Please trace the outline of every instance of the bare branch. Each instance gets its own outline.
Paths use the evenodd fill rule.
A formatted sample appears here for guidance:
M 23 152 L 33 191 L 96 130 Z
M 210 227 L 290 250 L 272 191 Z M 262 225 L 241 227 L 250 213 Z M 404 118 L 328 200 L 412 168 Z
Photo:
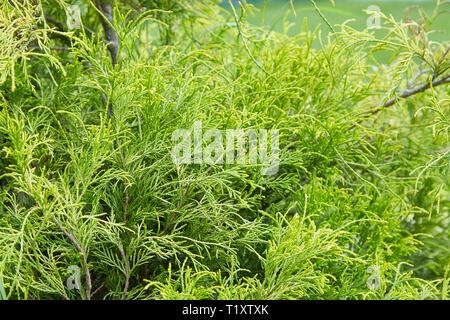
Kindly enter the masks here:
M 105 42 L 103 38 L 98 36 L 98 34 L 94 31 L 88 27 L 83 24 L 82 26 L 85 31 L 89 33 L 94 37 L 96 38 L 99 37 L 99 39 L 103 41 L 104 42 Z
M 380 112 L 380 111 L 393 105 L 400 99 L 404 99 L 416 94 L 423 92 L 428 89 L 432 87 L 436 87 L 440 85 L 450 83 L 450 74 L 443 77 L 435 80 L 431 82 L 427 82 L 420 86 L 413 89 L 406 89 L 398 96 L 378 105 L 376 108 L 370 111 L 362 113 L 361 119 L 357 123 L 361 123 L 365 119 Z M 353 130 L 356 126 L 356 125 L 351 126 L 349 130 Z M 423 73 L 425 72 L 420 71 Z M 416 78 L 417 74 L 415 77 Z
M 114 28 L 113 5 L 104 1 L 106 0 L 95 0 L 96 7 L 99 11 L 101 21 L 105 34 L 108 47 L 110 54 L 113 67 L 117 64 L 117 58 L 119 50 L 119 38 Z M 102 94 L 102 98 L 104 105 L 108 105 L 108 115 L 112 118 L 114 114 L 112 104 L 108 100 L 105 94 Z
M 101 12 L 100 16 L 102 25 L 105 33 L 106 39 L 107 44 L 108 42 L 108 49 L 110 53 L 113 66 L 117 65 L 117 57 L 119 49 L 119 39 L 114 27 L 113 8 L 112 4 L 108 3 L 103 0 L 97 0 L 95 1 L 97 9 Z
M 49 48 L 51 49 L 49 50 L 64 51 L 70 51 L 70 48 L 65 46 L 54 46 Z M 42 48 L 38 46 L 32 46 L 28 48 L 31 50 L 35 50 L 42 51 Z
M 431 72 L 432 70 L 431 68 L 427 68 L 427 69 L 419 71 L 408 84 L 407 87 L 407 89 L 412 89 L 415 83 L 419 77 L 423 74 L 428 73 L 426 72 Z
M 128 208 L 129 200 L 128 193 L 129 192 L 125 191 L 125 199 L 123 209 L 123 220 L 126 221 L 128 212 Z
M 121 299 L 125 299 L 128 290 L 129 284 L 129 268 L 128 261 L 127 261 L 125 253 L 122 247 L 118 247 L 125 265 L 125 274 L 126 278 L 125 279 L 125 283 Z
M 86 295 L 88 300 L 90 300 L 91 294 L 91 287 L 92 289 L 90 273 L 87 262 L 86 253 L 79 243 L 73 235 L 73 234 L 65 230 L 60 223 L 58 223 L 56 219 L 54 217 L 50 217 L 55 224 L 60 230 L 75 246 L 77 250 L 81 253 L 82 257 L 82 262 L 86 280 Z
M 45 15 L 44 17 L 46 21 L 47 22 L 52 24 L 57 27 L 58 30 L 63 31 L 64 31 L 64 28 L 62 23 L 54 19 L 50 16 L 49 15 Z
M 94 291 L 91 295 L 92 297 L 100 290 L 105 286 L 101 285 L 95 290 Z
M 384 103 L 379 104 L 375 109 L 369 112 L 369 114 L 375 114 L 382 110 L 383 109 L 392 106 L 395 102 L 399 100 L 399 98 L 403 98 L 403 99 L 416 94 L 424 91 L 432 87 L 435 87 L 443 84 L 450 83 L 450 75 L 447 75 L 443 77 L 443 78 L 435 80 L 430 84 L 430 82 L 428 82 L 416 88 L 411 90 L 407 89 L 402 92 L 398 97 L 393 98 L 389 100 Z
M 108 105 L 108 109 L 107 112 L 110 117 L 113 117 L 114 113 L 113 112 L 112 103 L 108 101 L 108 100 L 107 96 L 103 93 L 102 94 L 102 101 L 105 106 Z

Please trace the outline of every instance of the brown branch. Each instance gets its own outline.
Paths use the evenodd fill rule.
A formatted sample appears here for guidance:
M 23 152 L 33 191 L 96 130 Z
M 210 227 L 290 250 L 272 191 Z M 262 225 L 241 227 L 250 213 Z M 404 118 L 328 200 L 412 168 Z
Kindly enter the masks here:
M 448 47 L 444 54 L 442 56 L 439 63 L 442 63 L 444 60 L 446 56 L 450 51 L 450 47 Z
M 162 231 L 162 234 L 166 233 L 166 232 L 174 219 L 176 217 L 177 213 L 178 212 L 174 212 L 170 217 L 168 221 Z
M 46 14 L 44 17 L 45 21 L 52 24 L 56 27 L 56 31 L 59 31 L 57 32 L 51 32 L 49 36 L 49 37 L 58 39 L 70 46 L 70 40 L 68 36 L 64 34 L 66 31 L 63 24 L 50 16 Z
M 113 6 L 109 3 L 105 2 L 105 0 L 95 0 L 96 7 L 99 11 L 101 21 L 104 31 L 106 37 L 107 47 L 110 53 L 112 63 L 113 67 L 117 64 L 117 58 L 119 50 L 119 39 L 114 27 Z M 108 104 L 108 115 L 112 118 L 114 114 L 113 109 L 111 102 L 108 103 L 106 96 L 103 93 L 102 98 L 104 105 Z
M 106 40 L 101 37 L 94 31 L 83 24 L 82 26 L 84 30 L 92 35 L 92 36 L 97 37 L 103 42 L 107 43 L 107 47 L 110 53 L 111 58 L 113 66 L 115 66 L 117 62 L 117 58 L 119 47 L 119 41 L 118 36 L 114 29 L 113 10 L 112 5 L 104 1 L 106 0 L 96 0 L 96 6 L 99 11 L 100 16 L 102 25 L 106 36 Z M 48 15 L 44 15 L 45 19 L 48 23 L 55 25 L 58 30 L 64 32 L 64 25 L 60 22 Z M 105 106 L 109 106 L 107 112 L 110 117 L 113 117 L 113 110 L 112 103 L 108 101 L 107 96 L 102 92 L 102 101 Z M 56 32 L 55 36 L 59 37 L 68 43 L 68 38 Z M 64 47 L 53 47 L 52 50 L 69 50 Z M 33 47 L 32 49 L 39 50 L 39 47 Z M 92 71 L 88 69 L 91 74 L 92 74 Z
M 105 33 L 106 41 L 108 44 L 108 49 L 110 53 L 113 67 L 117 64 L 117 59 L 119 48 L 119 39 L 114 27 L 113 7 L 112 4 L 108 3 L 103 0 L 97 0 L 95 1 L 97 9 L 101 12 L 100 17 L 103 28 Z
M 49 48 L 50 50 L 61 51 L 70 51 L 70 48 L 65 46 L 54 46 Z M 41 50 L 43 49 L 39 46 L 32 46 L 28 48 L 31 50 L 43 51 Z
M 91 297 L 95 296 L 95 294 L 105 286 L 101 285 L 95 290 L 94 291 L 91 295 Z
M 129 284 L 129 268 L 128 261 L 127 261 L 125 253 L 122 247 L 119 247 L 119 250 L 123 259 L 125 266 L 125 277 L 126 275 L 125 283 L 121 299 L 125 299 L 128 290 Z
M 60 31 L 65 32 L 64 27 L 64 25 L 60 22 L 56 20 L 49 15 L 45 14 L 47 15 L 44 16 L 47 23 L 51 23 L 52 24 Z M 82 23 L 82 28 L 87 32 L 91 34 L 92 36 L 97 37 L 98 37 L 97 33 L 88 27 L 83 24 Z M 103 41 L 105 40 L 101 37 L 99 38 Z
M 102 37 L 98 36 L 99 35 L 97 33 L 88 27 L 83 24 L 82 27 L 84 28 L 82 29 L 89 33 L 94 37 L 96 38 L 99 37 L 100 40 L 104 41 L 104 39 Z
M 129 200 L 128 193 L 125 189 L 125 197 L 123 209 L 123 220 L 126 221 L 128 212 L 128 208 Z
M 450 83 L 450 74 L 435 80 L 431 82 L 427 82 L 413 89 L 406 89 L 398 96 L 378 105 L 375 109 L 362 113 L 362 119 L 357 122 L 359 124 L 367 118 L 371 116 L 375 115 L 381 111 L 393 105 L 400 99 L 404 99 L 416 94 L 423 92 L 432 87 L 436 87 L 440 85 Z M 352 125 L 349 130 L 353 130 L 357 125 Z M 408 87 L 412 86 L 411 81 Z M 420 72 L 423 73 L 425 72 Z M 413 77 L 416 78 L 418 77 Z
M 437 79 L 432 82 L 428 82 L 416 88 L 411 90 L 407 89 L 402 92 L 398 97 L 393 98 L 389 100 L 384 103 L 379 104 L 375 109 L 369 112 L 370 115 L 373 115 L 379 112 L 383 109 L 391 106 L 401 98 L 405 99 L 405 98 L 409 97 L 418 93 L 420 93 L 432 87 L 435 87 L 443 84 L 450 83 L 450 75 L 447 75 L 440 79 Z
M 82 257 L 82 262 L 86 280 L 86 295 L 88 300 L 90 300 L 91 294 L 91 287 L 92 289 L 90 273 L 87 262 L 86 253 L 79 243 L 73 235 L 73 234 L 65 230 L 57 221 L 54 217 L 50 217 L 55 224 L 60 230 L 75 246 L 77 250 L 81 253 Z
M 52 24 L 57 27 L 58 30 L 63 31 L 64 31 L 64 28 L 62 23 L 54 19 L 50 16 L 49 15 L 45 15 L 44 17 L 46 21 L 47 22 Z
M 117 63 L 118 54 L 120 45 L 118 36 L 114 28 L 114 23 L 113 6 L 109 3 L 104 0 L 95 0 L 95 4 L 99 12 L 100 17 L 102 26 L 105 34 L 106 39 L 107 47 L 110 53 L 112 65 L 115 67 Z M 119 250 L 123 259 L 125 266 L 125 283 L 121 299 L 125 299 L 128 290 L 129 284 L 129 267 L 127 259 L 123 248 L 119 247 Z M 102 98 L 104 105 L 108 104 L 108 114 L 111 118 L 114 115 L 112 105 L 107 99 L 106 95 L 102 93 Z M 128 195 L 125 189 L 125 201 L 123 211 L 123 217 L 125 222 L 127 217 L 128 201 Z M 123 154 L 122 156 L 122 164 L 123 162 Z

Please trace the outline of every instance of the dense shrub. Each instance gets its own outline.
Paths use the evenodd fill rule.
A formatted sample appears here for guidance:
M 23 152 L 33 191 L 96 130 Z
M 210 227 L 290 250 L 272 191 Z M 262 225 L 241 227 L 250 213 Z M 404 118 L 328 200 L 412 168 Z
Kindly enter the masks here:
M 113 39 L 103 32 L 100 10 L 79 0 L 84 28 L 69 30 L 64 20 L 68 1 L 0 1 L 0 178 L 0 292 L 4 298 L 25 299 L 447 299 L 449 275 L 448 209 L 449 205 L 449 77 L 448 42 L 438 44 L 427 39 L 434 16 L 406 23 L 382 16 L 387 36 L 378 39 L 372 30 L 356 31 L 347 25 L 335 26 L 329 36 L 321 36 L 307 27 L 293 37 L 250 26 L 244 21 L 248 6 L 224 10 L 216 2 L 150 1 L 144 7 L 134 0 L 114 4 L 114 27 L 120 45 L 115 66 L 105 43 Z M 210 165 L 205 164 L 177 165 L 171 160 L 172 134 L 176 129 L 191 128 L 195 121 L 202 121 L 203 128 L 233 129 L 240 128 L 279 130 L 280 164 L 276 175 L 262 175 L 260 166 L 240 164 Z M 81 269 L 81 289 L 73 291 L 66 287 L 72 265 Z M 373 54 L 384 49 L 393 55 L 388 64 L 379 64 Z M 424 89 L 397 101 L 388 101 L 415 88 Z

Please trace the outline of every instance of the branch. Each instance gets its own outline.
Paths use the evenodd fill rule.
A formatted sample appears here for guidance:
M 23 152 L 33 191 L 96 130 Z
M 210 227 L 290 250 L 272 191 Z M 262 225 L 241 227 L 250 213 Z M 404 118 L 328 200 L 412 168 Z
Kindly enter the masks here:
M 122 247 L 119 247 L 119 250 L 122 256 L 125 266 L 125 274 L 126 278 L 125 280 L 125 284 L 122 295 L 121 299 L 123 300 L 125 297 L 127 293 L 129 284 L 129 266 L 127 261 L 126 256 Z
M 123 209 L 123 220 L 126 221 L 128 212 L 128 208 L 129 200 L 128 193 L 125 189 L 125 199 Z
M 430 83 L 430 81 L 420 86 L 413 89 L 409 89 L 413 84 L 412 80 L 408 85 L 408 88 L 406 89 L 398 96 L 378 105 L 375 109 L 367 112 L 362 113 L 362 119 L 357 122 L 359 124 L 365 119 L 380 112 L 380 111 L 393 105 L 401 98 L 404 99 L 416 94 L 423 92 L 428 89 L 432 87 L 436 87 L 443 84 L 450 83 L 450 75 L 445 75 L 444 77 L 435 80 Z M 422 74 L 426 72 L 426 71 L 421 71 L 413 78 L 416 79 Z M 356 126 L 356 125 L 351 126 L 349 130 L 353 130 Z
M 97 38 L 98 36 L 100 40 L 105 41 L 101 38 L 103 37 L 99 37 L 96 32 L 91 29 L 83 24 L 82 26 L 83 30 L 84 30 L 89 33 L 94 37 Z
M 108 105 L 108 109 L 107 111 L 108 115 L 112 118 L 114 114 L 113 112 L 112 103 L 110 102 L 108 102 L 108 98 L 107 98 L 106 94 L 102 93 L 102 101 L 104 106 Z
M 62 23 L 54 19 L 50 16 L 46 14 L 44 17 L 46 21 L 47 22 L 52 24 L 56 26 L 58 30 L 63 31 L 64 31 L 64 28 Z
M 373 115 L 377 113 L 383 109 L 391 106 L 401 98 L 403 98 L 403 99 L 416 94 L 424 91 L 432 87 L 435 87 L 443 84 L 450 83 L 450 75 L 447 75 L 443 77 L 443 78 L 432 81 L 431 84 L 428 82 L 416 88 L 411 90 L 407 88 L 397 97 L 391 99 L 384 103 L 379 104 L 375 109 L 369 112 L 369 114 Z
M 124 3 L 128 5 L 137 12 L 142 13 L 145 9 L 143 5 L 137 5 L 135 4 L 131 1 L 123 0 Z
M 117 34 L 114 30 L 112 4 L 103 4 L 103 0 L 96 0 L 96 5 L 99 11 L 103 28 L 107 37 L 106 40 L 101 37 L 94 31 L 88 27 L 82 24 L 83 29 L 90 34 L 95 37 L 106 43 L 110 52 L 111 57 L 113 66 L 117 63 L 117 57 L 119 46 L 119 42 Z M 44 15 L 46 22 L 50 23 L 56 26 L 59 31 L 64 32 L 64 25 L 60 22 L 56 20 L 49 15 Z M 113 115 L 113 111 L 112 104 L 108 100 L 106 95 L 102 92 L 102 101 L 105 106 L 108 105 L 107 113 L 111 118 Z M 68 38 L 59 33 L 55 33 L 55 35 L 70 44 Z M 52 47 L 51 50 L 70 50 L 70 47 L 64 47 L 61 46 L 57 47 Z M 38 46 L 34 46 L 29 49 L 34 50 L 42 50 Z M 92 76 L 92 71 L 88 69 Z
M 52 24 L 60 31 L 65 32 L 63 24 L 60 22 L 51 17 L 51 16 L 47 14 L 44 16 L 47 23 L 51 23 Z M 83 24 L 82 23 L 82 28 L 87 32 L 91 34 L 92 36 L 96 37 L 98 36 L 96 32 L 91 29 Z M 103 42 L 105 40 L 100 37 L 100 38 Z
M 114 28 L 113 9 L 112 5 L 109 3 L 107 3 L 103 0 L 96 0 L 95 2 L 98 10 L 99 10 L 101 22 L 105 33 L 106 39 L 107 44 L 108 42 L 108 49 L 110 53 L 113 67 L 117 64 L 117 57 L 119 49 L 119 39 L 117 34 Z
M 50 16 L 50 15 L 45 14 L 44 17 L 46 23 L 50 23 L 54 25 L 56 28 L 56 32 L 52 32 L 49 37 L 56 38 L 57 38 L 66 43 L 66 44 L 70 46 L 70 41 L 68 36 L 64 34 L 66 31 L 63 24 Z
M 86 295 L 88 300 L 90 300 L 91 294 L 91 287 L 92 289 L 90 273 L 88 267 L 86 255 L 86 253 L 74 236 L 63 228 L 61 224 L 59 224 L 55 218 L 51 217 L 52 220 L 55 224 L 68 239 L 74 244 L 76 248 L 82 255 L 82 262 L 86 280 Z
M 90 295 L 93 296 L 100 290 L 105 286 L 101 285 Z
M 68 47 L 64 46 L 55 46 L 48 48 L 51 50 L 68 51 L 72 50 Z M 30 46 L 29 49 L 32 50 L 42 51 L 43 49 L 39 46 Z
M 427 68 L 429 69 L 422 70 L 418 72 L 408 84 L 407 87 L 408 90 L 413 88 L 414 85 L 417 79 L 423 74 L 427 73 L 434 70 L 430 69 L 432 68 Z
M 105 0 L 95 0 L 95 3 L 100 16 L 101 22 L 105 33 L 107 45 L 108 50 L 109 50 L 113 67 L 117 64 L 117 58 L 120 44 L 118 36 L 114 28 L 113 8 L 110 3 L 106 3 Z M 108 114 L 111 118 L 114 114 L 113 109 L 111 102 L 108 102 L 105 94 L 102 94 L 102 100 L 104 105 L 108 105 Z

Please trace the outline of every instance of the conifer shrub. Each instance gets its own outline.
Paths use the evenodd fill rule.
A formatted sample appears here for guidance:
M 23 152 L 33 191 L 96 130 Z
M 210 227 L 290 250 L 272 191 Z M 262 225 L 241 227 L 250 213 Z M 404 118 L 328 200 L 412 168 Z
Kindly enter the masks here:
M 305 21 L 303 29 L 294 37 L 247 24 L 246 17 L 252 6 L 230 2 L 225 9 L 216 1 L 127 1 L 1 0 L 0 11 L 0 296 L 5 299 L 447 299 L 449 278 L 449 85 L 449 43 L 429 40 L 433 20 L 446 9 L 439 1 L 431 17 L 419 10 L 420 19 L 397 20 L 381 13 L 383 36 L 371 30 L 355 30 L 347 24 L 331 26 L 329 35 L 322 35 Z M 279 130 L 279 164 L 276 174 L 263 175 L 260 164 L 178 164 L 171 157 L 174 130 L 191 128 L 199 120 L 204 128 L 230 129 Z M 74 12 L 74 3 L 81 9 L 77 26 L 66 19 Z M 390 60 L 383 64 L 374 56 L 380 51 L 389 52 Z

